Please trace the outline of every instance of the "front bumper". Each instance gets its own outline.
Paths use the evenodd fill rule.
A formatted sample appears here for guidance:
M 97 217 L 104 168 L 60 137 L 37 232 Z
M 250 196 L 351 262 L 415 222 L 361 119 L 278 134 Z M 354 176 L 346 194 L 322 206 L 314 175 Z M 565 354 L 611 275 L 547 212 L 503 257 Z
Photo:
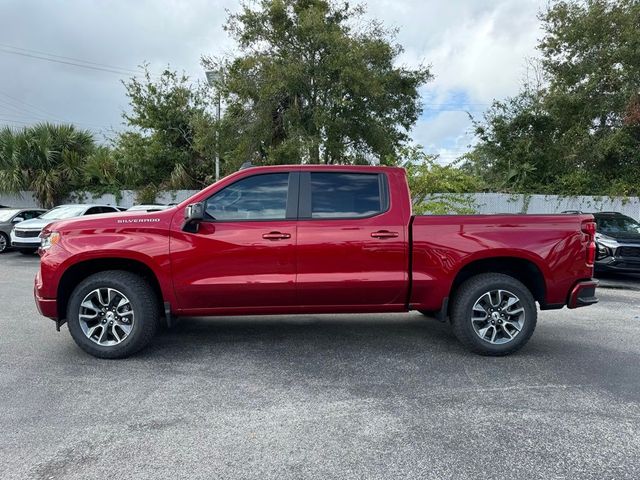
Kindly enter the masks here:
M 57 299 L 45 298 L 40 295 L 42 284 L 39 270 L 35 277 L 34 284 L 34 297 L 37 308 L 40 314 L 53 320 L 58 320 L 58 316 Z
M 11 233 L 11 247 L 19 249 L 37 249 L 40 247 L 41 241 L 39 237 L 29 238 L 17 237 L 13 231 Z
M 571 309 L 591 305 L 597 303 L 598 299 L 595 295 L 595 291 L 599 281 L 591 279 L 593 280 L 581 281 L 576 284 L 571 291 L 567 303 L 567 307 Z
M 596 272 L 610 272 L 633 273 L 640 273 L 640 262 L 637 258 L 615 257 L 608 257 L 610 258 L 595 262 L 595 268 Z

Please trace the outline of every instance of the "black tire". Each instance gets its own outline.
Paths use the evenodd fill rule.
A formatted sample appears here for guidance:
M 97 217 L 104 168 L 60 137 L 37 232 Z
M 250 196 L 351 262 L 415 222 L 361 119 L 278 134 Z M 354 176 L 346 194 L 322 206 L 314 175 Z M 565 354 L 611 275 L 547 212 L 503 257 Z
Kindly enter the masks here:
M 127 357 L 141 350 L 149 344 L 157 332 L 161 314 L 160 301 L 152 288 L 145 279 L 131 272 L 114 270 L 101 272 L 92 275 L 83 280 L 74 290 L 69 301 L 67 311 L 67 321 L 70 333 L 77 345 L 86 352 L 96 357 L 114 359 Z M 108 346 L 100 345 L 87 337 L 82 329 L 79 316 L 80 312 L 80 304 L 89 293 L 97 288 L 115 288 L 128 298 L 135 315 L 131 331 L 119 344 Z
M 37 250 L 38 249 L 27 249 L 21 248 L 19 250 L 21 254 L 31 256 L 35 254 Z
M 7 234 L 3 232 L 0 232 L 0 255 L 10 249 L 10 240 Z
M 451 315 L 451 321 L 454 333 L 461 343 L 472 352 L 482 355 L 493 356 L 504 356 L 515 352 L 524 346 L 529 340 L 535 329 L 537 321 L 537 310 L 533 296 L 526 286 L 516 279 L 507 275 L 495 273 L 488 273 L 474 276 L 463 283 L 457 290 L 452 304 Z M 474 304 L 486 293 L 498 290 L 505 290 L 517 296 L 524 311 L 524 320 L 520 331 L 510 340 L 503 334 L 505 343 L 499 344 L 492 343 L 486 339 L 480 338 L 480 334 L 476 333 L 472 319 Z M 486 318 L 490 318 L 488 313 Z M 511 332 L 516 332 L 510 328 Z

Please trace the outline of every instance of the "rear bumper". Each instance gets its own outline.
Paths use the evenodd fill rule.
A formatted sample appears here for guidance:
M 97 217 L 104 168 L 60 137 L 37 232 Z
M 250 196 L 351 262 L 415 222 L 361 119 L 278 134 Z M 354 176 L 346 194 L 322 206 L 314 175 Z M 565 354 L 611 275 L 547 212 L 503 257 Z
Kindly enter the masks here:
M 597 303 L 598 299 L 595 295 L 596 288 L 598 284 L 598 280 L 589 280 L 587 281 L 580 281 L 574 286 L 569 295 L 567 306 L 570 309 L 591 305 Z

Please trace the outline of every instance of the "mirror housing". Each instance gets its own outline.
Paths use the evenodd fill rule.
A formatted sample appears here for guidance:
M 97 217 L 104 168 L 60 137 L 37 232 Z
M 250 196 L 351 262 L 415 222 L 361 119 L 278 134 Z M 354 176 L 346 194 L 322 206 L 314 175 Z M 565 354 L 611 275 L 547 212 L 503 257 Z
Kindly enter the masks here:
M 17 216 L 19 217 L 15 217 L 12 221 L 12 223 L 19 223 L 24 221 L 25 219 L 23 217 Z
M 198 202 L 199 203 L 190 204 L 186 207 L 184 216 L 185 220 L 185 223 L 182 230 L 193 233 L 197 232 L 199 224 L 204 218 L 204 203 Z

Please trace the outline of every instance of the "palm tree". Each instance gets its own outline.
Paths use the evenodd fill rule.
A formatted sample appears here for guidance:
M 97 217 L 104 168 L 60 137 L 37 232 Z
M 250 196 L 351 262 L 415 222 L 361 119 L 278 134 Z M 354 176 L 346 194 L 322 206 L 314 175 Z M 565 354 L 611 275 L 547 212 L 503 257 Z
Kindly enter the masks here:
M 0 192 L 5 193 L 17 193 L 21 190 L 26 189 L 27 183 L 25 173 L 22 168 L 21 160 L 25 154 L 26 146 L 25 137 L 23 132 L 16 132 L 9 127 L 5 127 L 0 130 Z
M 92 154 L 96 147 L 91 132 L 76 129 L 73 125 L 58 125 L 42 123 L 17 131 L 7 128 L 0 130 L 0 193 L 18 193 L 22 190 L 33 190 L 36 198 L 42 206 L 51 207 L 59 203 L 75 189 L 81 186 L 83 174 L 83 165 L 87 157 Z

